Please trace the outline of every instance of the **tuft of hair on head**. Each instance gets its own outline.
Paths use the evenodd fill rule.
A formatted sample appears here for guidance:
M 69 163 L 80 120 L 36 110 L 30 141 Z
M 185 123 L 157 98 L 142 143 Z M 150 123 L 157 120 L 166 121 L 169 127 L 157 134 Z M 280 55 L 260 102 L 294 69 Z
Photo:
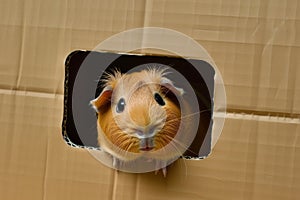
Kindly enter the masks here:
M 149 66 L 147 70 L 149 79 L 156 83 L 159 83 L 163 86 L 167 88 L 175 94 L 178 95 L 182 96 L 184 94 L 184 90 L 181 88 L 175 87 L 173 81 L 172 81 L 166 77 L 169 74 L 173 72 L 169 71 L 168 71 L 166 67 L 154 66 Z
M 103 75 L 103 79 L 102 77 L 101 81 L 103 85 L 103 87 L 109 87 L 107 86 L 114 88 L 118 80 L 120 80 L 122 77 L 123 76 L 119 69 L 115 69 L 111 72 L 105 72 Z
M 164 77 L 168 74 L 172 72 L 168 72 L 166 67 L 154 66 L 148 66 L 146 72 L 147 70 L 147 73 L 150 79 L 154 81 L 154 82 L 158 82 L 160 81 L 162 77 Z

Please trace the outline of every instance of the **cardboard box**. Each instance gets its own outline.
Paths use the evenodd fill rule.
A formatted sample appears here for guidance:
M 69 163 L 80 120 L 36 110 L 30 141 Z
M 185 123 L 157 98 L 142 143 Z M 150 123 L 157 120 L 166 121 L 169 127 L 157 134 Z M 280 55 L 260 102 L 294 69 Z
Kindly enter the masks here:
M 249 0 L 239 2 L 231 0 L 195 1 L 98 1 L 94 0 L 86 1 L 9 1 L 1 0 L 0 5 L 0 104 L 0 199 L 177 199 L 298 199 L 300 195 L 300 104 L 299 35 L 300 25 L 299 4 L 294 0 L 275 1 Z M 228 112 L 223 132 L 210 157 L 202 161 L 192 160 L 179 160 L 170 168 L 167 178 L 152 173 L 140 174 L 132 174 L 115 171 L 102 165 L 85 150 L 72 148 L 66 144 L 61 136 L 61 125 L 63 114 L 63 96 L 64 60 L 71 51 L 78 49 L 92 49 L 100 42 L 114 34 L 128 29 L 148 26 L 156 26 L 173 29 L 189 35 L 205 47 L 221 71 L 225 84 L 227 94 Z

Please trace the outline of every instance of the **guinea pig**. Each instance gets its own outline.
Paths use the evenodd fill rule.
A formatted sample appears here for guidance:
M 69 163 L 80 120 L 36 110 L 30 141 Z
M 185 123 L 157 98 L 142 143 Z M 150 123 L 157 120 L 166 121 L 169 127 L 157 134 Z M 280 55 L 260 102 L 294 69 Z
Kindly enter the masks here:
M 184 93 L 183 89 L 174 86 L 173 82 L 165 76 L 167 73 L 165 69 L 148 68 L 134 73 L 122 74 L 117 70 L 110 74 L 106 74 L 105 78 L 101 80 L 103 84 L 103 89 L 100 95 L 95 99 L 90 102 L 98 115 L 97 123 L 98 137 L 98 143 L 102 150 L 112 155 L 115 160 L 126 162 L 134 160 L 142 156 L 154 159 L 165 161 L 181 156 L 186 147 L 178 141 L 172 144 L 181 126 L 182 118 L 180 99 Z

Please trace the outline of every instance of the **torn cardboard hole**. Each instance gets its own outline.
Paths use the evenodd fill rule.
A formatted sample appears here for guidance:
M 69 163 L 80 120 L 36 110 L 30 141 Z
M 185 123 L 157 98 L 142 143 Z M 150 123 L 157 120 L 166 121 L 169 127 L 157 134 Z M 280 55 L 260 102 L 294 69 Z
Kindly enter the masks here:
M 62 134 L 68 144 L 77 147 L 102 149 L 98 146 L 97 137 L 97 130 L 96 123 L 97 117 L 89 102 L 100 94 L 103 88 L 99 81 L 102 77 L 104 72 L 111 72 L 117 68 L 123 73 L 127 72 L 138 66 L 154 63 L 161 65 L 167 66 L 177 71 L 185 77 L 189 82 L 196 95 L 200 112 L 200 119 L 196 136 L 184 154 L 184 158 L 193 158 L 197 159 L 207 157 L 211 151 L 212 123 L 214 84 L 214 77 L 215 73 L 213 67 L 205 61 L 192 59 L 185 59 L 178 57 L 173 57 L 150 55 L 124 54 L 105 52 L 83 51 L 73 51 L 67 58 L 65 64 L 65 84 L 63 130 Z M 181 87 L 180 83 L 176 83 Z

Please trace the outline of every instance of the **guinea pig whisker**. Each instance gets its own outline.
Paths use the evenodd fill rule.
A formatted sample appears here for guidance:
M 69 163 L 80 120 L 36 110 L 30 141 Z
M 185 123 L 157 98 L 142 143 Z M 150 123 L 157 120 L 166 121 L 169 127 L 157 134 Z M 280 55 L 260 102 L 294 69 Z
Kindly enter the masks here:
M 180 165 L 180 169 L 181 168 L 184 170 L 185 174 L 186 177 L 187 175 L 187 165 L 185 160 L 183 159 L 181 159 L 183 163 L 183 164 Z M 171 143 L 171 145 L 175 148 L 177 147 L 175 145 Z M 182 156 L 181 152 L 179 152 L 181 156 Z
M 163 145 L 165 141 L 164 140 L 162 137 L 158 137 L 158 140 L 160 144 L 160 150 L 161 148 L 166 156 L 167 154 L 166 150 L 165 147 L 164 149 L 165 145 Z
M 172 137 L 168 135 L 165 135 L 167 138 L 171 140 L 171 142 L 173 142 L 177 144 L 183 148 L 186 149 L 189 147 L 183 144 L 179 141 Z
M 182 152 L 180 150 L 176 145 L 176 142 L 175 144 L 171 142 L 173 141 L 168 141 L 168 146 L 170 144 L 173 150 L 171 151 L 175 151 L 174 154 L 174 155 L 181 156 L 182 156 Z M 164 148 L 165 146 L 162 147 L 162 148 L 166 154 L 166 148 Z M 171 137 L 168 138 L 173 139 Z M 165 141 L 165 139 L 162 140 Z
M 115 134 L 113 135 L 117 137 L 113 139 L 116 139 L 114 141 L 115 145 L 118 145 L 123 144 L 126 139 L 125 136 L 124 136 L 121 134 Z
M 179 155 L 182 156 L 182 153 L 178 147 L 173 143 L 172 144 L 172 140 L 169 144 L 173 147 L 176 152 L 178 152 Z
M 186 178 L 188 173 L 186 172 L 188 171 L 187 168 L 188 168 L 187 165 L 186 160 L 185 159 L 182 159 L 178 160 L 178 162 L 181 170 L 182 168 L 184 171 L 184 177 Z
M 133 145 L 134 144 L 132 140 L 133 139 L 130 139 L 127 146 L 126 151 L 127 153 Z
M 177 144 L 181 146 L 183 148 L 187 150 L 188 148 L 188 146 L 184 144 L 181 144 L 183 143 L 179 141 L 174 138 L 172 138 L 172 141 L 173 141 Z M 197 155 L 198 153 L 195 152 L 190 150 L 190 152 L 191 152 Z M 165 136 L 171 138 L 169 135 L 167 135 Z
M 127 142 L 127 144 L 124 149 L 125 153 L 125 155 L 123 156 L 127 157 L 129 150 L 131 147 L 132 143 Z
M 171 141 L 166 139 L 168 138 L 162 136 L 162 134 L 159 138 L 159 140 L 161 143 L 162 145 L 163 143 L 162 147 L 166 146 L 166 144 L 167 144 Z
M 172 146 L 175 150 L 176 152 L 177 150 L 178 154 L 182 156 L 182 154 L 180 150 L 176 147 L 176 145 L 171 142 L 170 145 L 172 145 Z M 186 177 L 187 175 L 187 165 L 185 160 L 183 159 L 182 158 L 184 170 L 185 172 Z M 165 154 L 166 154 L 166 152 L 165 148 L 162 148 Z M 182 165 L 179 166 L 182 167 Z
M 184 119 L 190 117 L 192 117 L 198 114 L 205 112 L 210 111 L 210 109 L 205 109 L 207 110 L 203 110 L 199 112 L 197 112 L 190 114 L 175 118 L 172 119 L 167 122 L 171 122 L 177 120 Z
M 206 110 L 202 110 L 198 112 L 195 112 L 191 114 L 185 115 L 182 117 L 181 118 L 181 119 L 187 117 L 194 116 L 192 115 L 200 114 L 204 112 L 211 111 L 211 109 L 204 109 Z
M 166 142 L 163 137 L 159 136 L 158 136 L 156 140 L 158 142 L 159 146 L 158 145 L 159 149 L 165 149 L 162 147 L 164 147 Z
M 135 139 L 131 138 L 128 140 L 128 148 L 127 146 L 126 151 L 129 151 L 136 143 L 137 142 L 133 140 Z
M 179 126 L 180 119 L 179 118 L 177 119 L 166 120 L 166 128 L 167 126 L 170 130 L 171 128 L 171 131 L 177 131 Z M 178 124 L 175 123 L 178 122 Z

